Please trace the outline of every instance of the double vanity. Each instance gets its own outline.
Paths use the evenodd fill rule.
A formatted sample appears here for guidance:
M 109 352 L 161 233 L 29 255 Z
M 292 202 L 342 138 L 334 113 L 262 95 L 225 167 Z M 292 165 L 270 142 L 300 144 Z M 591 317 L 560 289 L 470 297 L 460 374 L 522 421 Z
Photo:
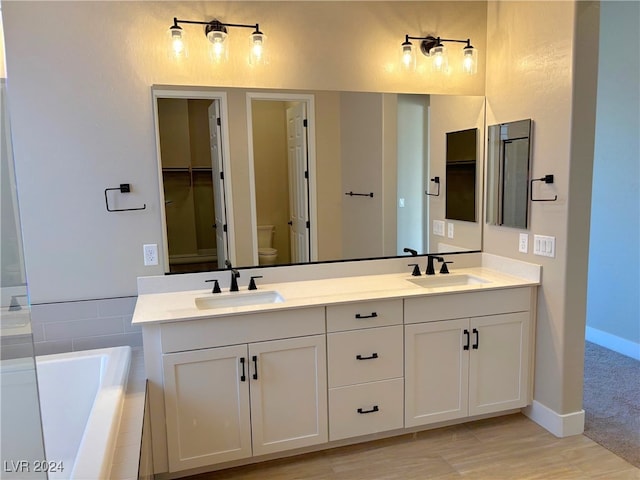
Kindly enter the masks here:
M 149 394 L 155 473 L 170 478 L 390 436 L 516 410 L 531 403 L 536 299 L 541 267 L 485 254 L 471 254 L 448 274 L 412 276 L 406 258 L 376 261 L 348 262 L 328 266 L 278 267 L 241 271 L 241 283 L 247 275 L 262 275 L 257 289 L 211 294 L 207 274 L 139 279 L 139 295 L 132 323 L 142 325 Z M 214 272 L 223 283 L 230 272 Z M 352 275 L 359 266 L 366 274 Z

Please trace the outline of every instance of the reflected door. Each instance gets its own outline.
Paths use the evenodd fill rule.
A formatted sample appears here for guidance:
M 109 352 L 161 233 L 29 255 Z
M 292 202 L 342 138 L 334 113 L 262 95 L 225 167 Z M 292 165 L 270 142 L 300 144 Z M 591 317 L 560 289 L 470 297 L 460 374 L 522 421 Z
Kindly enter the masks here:
M 212 173 L 212 177 L 214 188 L 214 208 L 217 256 L 218 268 L 225 268 L 225 261 L 228 257 L 228 243 L 226 213 L 226 204 L 224 196 L 224 178 L 222 158 L 221 132 L 220 111 L 220 100 L 214 100 L 209 108 L 209 126 L 211 155 Z
M 309 207 L 308 203 L 307 166 L 307 140 L 305 123 L 306 115 L 306 103 L 300 102 L 294 106 L 287 109 L 287 140 L 289 171 L 290 234 L 291 258 L 292 263 L 308 262 L 310 254 L 308 215 Z

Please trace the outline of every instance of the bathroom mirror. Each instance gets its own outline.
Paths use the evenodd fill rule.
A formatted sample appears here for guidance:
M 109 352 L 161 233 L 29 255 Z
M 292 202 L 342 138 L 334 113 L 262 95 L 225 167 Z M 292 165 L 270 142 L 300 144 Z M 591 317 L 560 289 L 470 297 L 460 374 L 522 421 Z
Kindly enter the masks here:
M 477 128 L 453 132 L 447 132 L 446 137 L 446 219 L 473 222 L 477 222 L 476 209 L 477 154 L 478 150 L 477 139 Z
M 230 259 L 235 267 L 384 257 L 404 255 L 404 246 L 422 253 L 481 250 L 481 228 L 467 228 L 468 221 L 446 220 L 457 224 L 454 238 L 431 232 L 432 220 L 445 221 L 446 132 L 460 130 L 484 131 L 484 97 L 360 92 L 185 87 L 154 87 L 161 195 L 165 228 L 165 272 L 176 273 L 224 269 L 224 259 Z M 294 170 L 287 155 L 287 109 L 295 119 L 295 109 L 307 118 L 303 142 L 292 146 L 294 151 L 301 151 L 302 167 L 297 169 L 299 190 L 292 189 L 289 179 Z M 220 171 L 211 166 L 213 124 L 207 116 L 214 98 L 219 100 L 221 124 L 216 127 L 219 137 Z M 308 239 L 292 234 L 290 206 L 294 197 L 302 197 L 300 223 L 309 219 Z M 474 219 L 482 199 L 481 182 L 474 183 L 472 190 L 464 193 L 462 185 L 456 187 L 461 195 L 474 197 Z M 442 177 L 442 196 L 435 197 L 425 194 L 433 189 L 432 177 Z M 297 237 L 298 246 L 306 247 L 307 257 L 291 255 Z M 476 174 L 482 179 L 483 164 L 478 162 Z M 168 119 L 158 120 L 173 105 Z M 199 112 L 196 122 L 189 111 Z M 181 246 L 181 251 L 172 250 L 172 244 Z M 179 132 L 182 140 L 169 138 Z M 476 141 L 482 144 L 481 132 Z
M 524 229 L 528 228 L 529 178 L 531 151 L 531 136 L 532 122 L 529 118 L 524 120 L 488 126 L 487 175 L 487 223 L 495 225 Z

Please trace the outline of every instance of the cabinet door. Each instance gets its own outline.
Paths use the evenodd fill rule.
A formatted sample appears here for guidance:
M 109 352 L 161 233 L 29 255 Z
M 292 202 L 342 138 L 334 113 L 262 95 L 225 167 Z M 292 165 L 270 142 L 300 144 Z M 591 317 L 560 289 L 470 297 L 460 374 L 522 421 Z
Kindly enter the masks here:
M 253 448 L 254 455 L 259 455 L 328 442 L 326 356 L 326 342 L 325 335 L 313 336 L 249 344 L 250 371 Z
M 163 355 L 164 383 L 169 471 L 171 472 L 219 463 L 251 456 L 251 443 L 247 345 L 241 345 L 169 354 Z
M 407 325 L 405 331 L 405 427 L 428 424 L 467 416 L 468 406 L 468 390 L 469 356 L 464 347 L 467 343 L 468 319 L 453 320 Z
M 529 312 L 516 313 L 481 317 L 471 319 L 471 334 L 469 396 L 469 415 L 475 415 L 522 407 L 526 405 L 528 397 L 528 384 L 529 358 L 528 354 L 529 330 Z

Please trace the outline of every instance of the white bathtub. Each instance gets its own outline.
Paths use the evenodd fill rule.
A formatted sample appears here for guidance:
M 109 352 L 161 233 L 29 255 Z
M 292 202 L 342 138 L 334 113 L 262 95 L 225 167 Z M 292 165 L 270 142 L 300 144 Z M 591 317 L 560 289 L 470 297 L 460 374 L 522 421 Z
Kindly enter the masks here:
M 109 478 L 121 415 L 129 369 L 131 353 L 130 347 L 109 348 L 42 356 L 36 358 L 46 460 L 51 464 L 62 461 L 64 468 L 63 472 L 49 471 L 49 479 L 63 478 L 88 480 Z

